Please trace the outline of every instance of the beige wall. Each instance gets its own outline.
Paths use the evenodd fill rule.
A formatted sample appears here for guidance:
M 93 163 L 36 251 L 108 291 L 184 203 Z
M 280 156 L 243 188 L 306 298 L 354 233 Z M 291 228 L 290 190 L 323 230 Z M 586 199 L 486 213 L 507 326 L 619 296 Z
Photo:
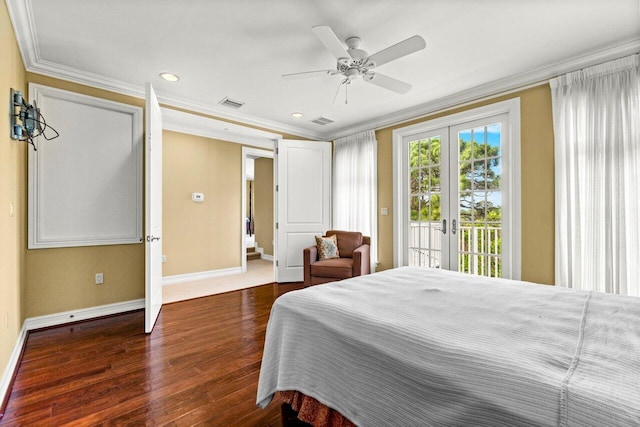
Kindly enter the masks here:
M 167 257 L 167 262 L 163 266 L 163 276 L 167 276 L 237 267 L 241 266 L 242 223 L 244 225 L 241 207 L 242 176 L 241 178 L 242 147 L 240 144 L 173 132 L 163 131 L 163 252 Z M 191 200 L 191 195 L 194 191 L 204 193 L 205 199 L 203 203 L 196 203 Z
M 163 135 L 164 149 L 163 163 L 164 167 L 163 251 L 168 260 L 163 266 L 163 276 L 190 273 L 241 266 L 241 227 L 241 145 L 166 131 Z M 25 251 L 25 277 L 23 283 L 23 318 L 38 316 L 140 298 L 144 298 L 144 246 L 140 244 L 128 245 L 29 250 Z M 123 103 L 144 107 L 144 100 L 32 73 L 26 73 L 27 81 Z M 205 193 L 205 208 L 190 212 L 196 216 L 186 217 L 197 222 L 197 227 L 174 214 L 182 209 L 186 216 L 189 207 L 193 208 L 190 194 L 195 191 Z M 191 185 L 209 177 L 212 187 L 196 189 Z M 105 283 L 99 286 L 94 284 L 94 274 L 103 271 Z M 301 139 L 296 136 L 285 134 L 286 139 Z M 199 155 L 208 156 L 208 162 L 203 162 Z M 175 141 L 186 141 L 184 146 L 177 145 Z M 201 216 L 207 209 L 212 216 Z M 205 233 L 201 234 L 200 224 L 205 226 Z M 185 188 L 173 188 L 182 182 Z M 22 190 L 21 197 L 26 197 L 26 190 Z M 190 154 L 188 146 L 196 151 Z M 171 203 L 179 200 L 173 209 Z M 177 173 L 178 178 L 168 180 Z M 26 222 L 21 231 L 26 232 Z M 24 160 L 21 165 L 26 169 Z
M 26 162 L 25 162 L 27 146 L 25 142 L 14 141 L 10 139 L 9 106 L 10 87 L 19 90 L 26 94 L 26 74 L 8 14 L 5 2 L 0 2 L 0 99 L 3 106 L 0 121 L 0 374 L 4 372 L 20 331 L 23 318 L 21 287 L 23 272 L 26 212 Z M 11 204 L 14 208 L 11 216 Z
M 25 260 L 24 303 L 24 318 L 32 317 L 136 299 L 144 297 L 144 244 L 131 244 L 66 248 L 27 250 Z M 27 73 L 27 81 L 114 101 L 139 106 L 145 105 L 143 100 L 35 74 Z M 95 286 L 95 273 L 104 272 L 104 284 Z
M 273 190 L 273 159 L 269 158 L 257 158 L 255 162 L 254 183 L 255 181 L 255 228 L 256 240 L 260 247 L 264 249 L 264 254 L 269 255 L 273 255 L 273 240 L 274 218 L 273 214 L 274 210 L 273 199 L 274 195 Z
M 495 98 L 395 126 L 376 131 L 376 136 L 378 143 L 378 207 L 389 207 L 389 216 L 378 216 L 379 228 L 379 250 L 380 264 L 377 271 L 393 268 L 393 220 L 392 131 L 398 128 L 515 97 L 520 97 L 521 107 L 521 181 L 522 189 L 521 200 L 522 222 L 522 279 L 539 283 L 554 284 L 554 177 L 553 132 L 550 88 L 546 84 L 516 93 Z

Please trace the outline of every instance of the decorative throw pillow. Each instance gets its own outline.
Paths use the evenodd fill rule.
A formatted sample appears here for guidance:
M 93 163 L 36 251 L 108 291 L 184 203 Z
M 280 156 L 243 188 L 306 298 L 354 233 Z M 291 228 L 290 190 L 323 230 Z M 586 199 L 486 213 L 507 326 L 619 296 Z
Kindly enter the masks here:
M 327 259 L 340 258 L 339 252 L 337 246 L 337 239 L 335 235 L 332 235 L 328 237 L 315 236 L 317 246 L 318 256 L 320 261 Z

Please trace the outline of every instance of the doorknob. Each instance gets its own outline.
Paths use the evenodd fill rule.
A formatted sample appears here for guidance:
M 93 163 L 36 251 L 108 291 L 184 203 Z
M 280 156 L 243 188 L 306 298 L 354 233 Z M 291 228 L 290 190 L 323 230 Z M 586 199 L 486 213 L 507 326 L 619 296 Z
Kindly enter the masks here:
M 452 225 L 451 232 L 452 234 L 456 234 L 457 229 L 456 226 L 456 219 L 453 219 L 452 221 Z
M 147 243 L 148 242 L 152 242 L 158 240 L 160 240 L 160 237 L 150 236 L 146 236 Z
M 446 226 L 446 219 L 443 219 L 442 221 L 442 225 L 441 232 L 444 234 L 446 234 L 447 231 Z

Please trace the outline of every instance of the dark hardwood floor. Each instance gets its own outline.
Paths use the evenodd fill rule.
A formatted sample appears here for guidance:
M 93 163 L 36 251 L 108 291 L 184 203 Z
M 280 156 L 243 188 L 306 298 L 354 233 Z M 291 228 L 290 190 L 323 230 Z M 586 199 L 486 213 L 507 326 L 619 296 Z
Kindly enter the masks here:
M 282 293 L 303 287 L 301 283 L 291 284 L 272 284 L 163 306 L 153 334 L 144 334 L 144 312 L 140 311 L 29 333 L 26 347 L 4 416 L 0 421 L 1 426 L 28 425 L 144 425 L 281 426 L 280 403 L 274 401 L 264 411 L 255 405 L 258 379 L 267 321 L 273 301 Z

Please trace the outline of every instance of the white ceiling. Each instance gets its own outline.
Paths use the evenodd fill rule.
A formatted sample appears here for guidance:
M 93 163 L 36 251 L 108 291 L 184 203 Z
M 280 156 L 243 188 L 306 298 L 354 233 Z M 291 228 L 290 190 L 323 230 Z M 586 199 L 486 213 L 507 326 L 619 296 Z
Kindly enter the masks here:
M 162 104 L 182 107 L 306 137 L 327 139 L 396 122 L 455 104 L 541 81 L 558 74 L 640 51 L 640 0 L 214 0 L 106 0 L 7 0 L 27 70 L 141 97 L 144 93 L 144 83 L 151 80 Z M 372 54 L 416 34 L 426 39 L 426 49 L 379 67 L 377 71 L 414 85 L 410 92 L 403 96 L 359 80 L 350 85 L 348 102 L 345 106 L 344 87 L 333 104 L 340 75 L 318 80 L 284 81 L 281 74 L 335 68 L 335 59 L 310 30 L 315 25 L 329 25 L 341 40 L 355 35 L 362 39 L 361 48 Z M 217 104 L 226 96 L 246 103 L 237 111 Z M 180 75 L 179 83 L 167 83 L 157 76 L 162 70 Z M 321 115 L 336 121 L 324 126 L 309 122 Z M 295 110 L 306 114 L 298 120 L 290 115 Z

